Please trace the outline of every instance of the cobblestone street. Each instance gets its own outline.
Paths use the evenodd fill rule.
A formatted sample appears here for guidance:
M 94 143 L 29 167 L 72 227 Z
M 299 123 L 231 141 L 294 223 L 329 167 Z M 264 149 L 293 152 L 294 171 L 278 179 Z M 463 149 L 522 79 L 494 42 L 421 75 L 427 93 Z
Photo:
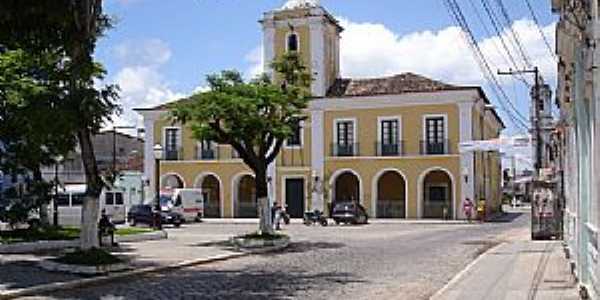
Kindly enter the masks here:
M 426 299 L 442 287 L 456 274 L 482 252 L 509 235 L 512 231 L 528 227 L 529 216 L 514 213 L 507 216 L 505 222 L 489 223 L 481 225 L 438 225 L 386 224 L 376 223 L 358 227 L 345 226 L 311 227 L 295 224 L 284 229 L 295 241 L 286 252 L 245 257 L 203 266 L 186 268 L 171 272 L 147 275 L 141 278 L 133 278 L 122 281 L 48 295 L 40 295 L 31 299 L 265 299 Z M 171 235 L 204 236 L 208 234 L 219 236 L 255 229 L 253 225 L 194 224 L 179 231 L 172 231 Z

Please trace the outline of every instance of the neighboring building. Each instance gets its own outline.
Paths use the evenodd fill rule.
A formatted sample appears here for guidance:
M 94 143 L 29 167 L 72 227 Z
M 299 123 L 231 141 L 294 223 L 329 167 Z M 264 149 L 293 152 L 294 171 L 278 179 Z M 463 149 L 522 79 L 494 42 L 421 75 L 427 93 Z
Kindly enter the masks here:
M 116 171 L 142 171 L 143 167 L 143 140 L 138 137 L 134 137 L 118 132 L 107 131 L 99 133 L 92 138 L 92 142 L 98 167 L 101 174 L 109 174 L 113 169 L 113 162 L 115 167 Z M 85 183 L 85 172 L 79 148 L 67 155 L 59 165 L 57 170 L 54 166 L 47 167 L 42 169 L 43 178 L 48 181 L 52 181 L 58 174 L 58 180 L 62 185 L 69 184 L 76 184 Z
M 349 79 L 340 77 L 340 34 L 343 29 L 335 18 L 315 1 L 290 1 L 281 9 L 265 13 L 262 21 L 265 70 L 272 74 L 268 63 L 286 51 L 298 51 L 316 78 L 311 87 L 314 98 L 307 109 L 308 118 L 288 141 L 274 164 L 269 167 L 270 184 L 269 189 L 270 200 L 283 199 L 292 217 L 301 217 L 305 210 L 325 208 L 338 201 L 358 201 L 364 205 L 371 217 L 386 218 L 443 218 L 464 218 L 461 206 L 463 199 L 485 199 L 488 214 L 496 212 L 501 205 L 501 159 L 498 152 L 459 153 L 458 144 L 467 141 L 497 138 L 504 126 L 480 87 L 455 86 L 410 73 L 376 79 Z M 253 217 L 257 215 L 253 175 L 229 146 L 192 140 L 190 129 L 167 120 L 169 104 L 137 111 L 143 116 L 146 135 L 144 172 L 154 187 L 155 163 L 152 152 L 154 144 L 162 144 L 167 158 L 160 162 L 160 188 L 201 188 L 206 196 L 205 215 L 213 217 Z
M 560 109 L 560 118 L 555 135 L 555 144 L 558 148 L 558 177 L 559 194 L 565 204 L 564 219 L 564 237 L 577 278 L 592 299 L 600 299 L 600 263 L 598 259 L 598 228 L 600 224 L 600 176 L 594 173 L 600 170 L 600 118 L 598 113 L 600 108 L 600 75 L 597 63 L 600 59 L 600 52 L 597 46 L 600 41 L 598 1 L 552 0 L 552 10 L 560 16 L 556 32 L 558 63 L 557 105 Z

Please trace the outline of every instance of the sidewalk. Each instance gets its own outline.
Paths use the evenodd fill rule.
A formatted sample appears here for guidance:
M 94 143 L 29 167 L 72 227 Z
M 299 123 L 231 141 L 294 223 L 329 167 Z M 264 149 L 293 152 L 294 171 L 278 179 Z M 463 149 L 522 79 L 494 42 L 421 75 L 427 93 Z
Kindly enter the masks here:
M 431 298 L 437 300 L 450 300 L 459 299 L 463 300 L 476 299 L 550 299 L 579 299 L 577 284 L 570 272 L 569 265 L 563 250 L 562 241 L 529 241 L 529 230 L 522 230 L 511 236 L 507 235 L 508 241 L 486 252 L 460 273 L 444 288 Z
M 110 280 L 132 273 L 135 277 L 146 272 L 151 272 L 166 268 L 186 266 L 239 257 L 245 254 L 223 246 L 217 242 L 227 240 L 232 234 L 214 234 L 191 232 L 180 230 L 170 230 L 168 239 L 133 243 L 120 243 L 118 248 L 112 249 L 113 253 L 129 257 L 134 270 L 121 273 L 114 273 L 108 276 L 95 276 L 89 277 L 70 274 L 50 272 L 40 269 L 37 265 L 39 261 L 51 257 L 51 253 L 45 254 L 30 254 L 0 255 L 0 299 L 10 298 L 24 294 L 37 293 L 69 287 L 79 284 L 91 284 L 102 281 Z

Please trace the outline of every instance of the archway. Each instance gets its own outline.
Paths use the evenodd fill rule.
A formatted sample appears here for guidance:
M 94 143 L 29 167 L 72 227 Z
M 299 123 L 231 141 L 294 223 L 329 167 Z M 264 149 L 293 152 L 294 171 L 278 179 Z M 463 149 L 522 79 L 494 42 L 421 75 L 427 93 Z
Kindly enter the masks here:
M 204 202 L 204 217 L 209 218 L 217 218 L 221 217 L 221 186 L 220 181 L 216 175 L 210 174 L 206 174 L 201 178 L 199 183 L 196 187 L 201 189 L 203 194 Z
M 173 173 L 169 173 L 171 174 L 166 174 L 161 177 L 160 184 L 160 188 L 162 192 L 170 192 L 174 189 L 182 188 L 186 187 L 183 179 L 180 175 Z
M 453 185 L 451 176 L 444 170 L 430 170 L 424 177 L 422 183 L 422 214 L 423 218 L 452 218 L 453 214 Z
M 376 194 L 377 198 L 376 214 L 377 218 L 406 218 L 406 182 L 404 176 L 399 172 L 395 170 L 385 170 L 380 176 L 376 177 L 377 190 Z
M 240 218 L 254 218 L 258 217 L 257 204 L 256 193 L 256 189 L 254 177 L 250 175 L 243 175 L 237 182 L 236 204 L 235 211 L 235 217 Z
M 350 171 L 344 171 L 335 178 L 334 185 L 333 189 L 334 189 L 333 201 L 332 205 L 335 206 L 336 203 L 341 202 L 360 202 L 360 180 L 356 174 Z

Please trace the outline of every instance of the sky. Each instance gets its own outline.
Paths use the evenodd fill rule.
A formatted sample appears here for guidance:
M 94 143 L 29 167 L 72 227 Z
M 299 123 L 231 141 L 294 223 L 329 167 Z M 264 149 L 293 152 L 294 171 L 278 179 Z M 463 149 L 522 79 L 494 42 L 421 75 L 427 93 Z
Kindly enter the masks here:
M 204 76 L 225 69 L 238 69 L 248 78 L 261 71 L 262 35 L 259 20 L 264 12 L 282 7 L 286 0 L 105 0 L 105 11 L 116 21 L 115 26 L 98 43 L 96 57 L 108 70 L 107 82 L 119 84 L 121 91 L 121 104 L 124 112 L 114 121 L 120 125 L 142 124 L 132 108 L 149 107 L 192 94 L 206 87 Z M 506 135 L 522 134 L 524 130 L 513 124 L 484 78 L 470 50 L 444 4 L 444 0 L 322 0 L 321 5 L 339 19 L 345 30 L 342 34 L 341 51 L 342 76 L 357 78 L 382 76 L 405 72 L 417 73 L 452 84 L 482 85 L 507 125 Z M 549 0 L 529 0 L 540 25 L 536 26 L 524 0 L 502 0 L 512 21 L 511 27 L 499 26 L 503 39 L 499 38 L 480 0 L 457 0 L 481 50 L 489 61 L 492 71 L 509 69 L 510 64 L 502 43 L 504 41 L 519 65 L 523 64 L 511 39 L 511 29 L 518 35 L 525 51 L 534 65 L 539 66 L 547 82 L 554 86 L 556 79 L 556 64 L 539 31 L 543 32 L 550 46 L 554 47 L 554 30 L 557 17 L 551 14 Z M 527 117 L 529 113 L 528 89 L 525 85 L 509 76 L 498 80 L 521 114 Z M 491 7 L 499 14 L 496 0 L 489 0 Z

